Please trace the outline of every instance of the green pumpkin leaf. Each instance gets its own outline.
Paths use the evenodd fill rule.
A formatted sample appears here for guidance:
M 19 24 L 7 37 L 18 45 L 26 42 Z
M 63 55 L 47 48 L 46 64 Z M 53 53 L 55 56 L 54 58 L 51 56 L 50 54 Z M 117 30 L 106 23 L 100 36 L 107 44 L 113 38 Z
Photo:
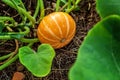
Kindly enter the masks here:
M 75 63 L 71 69 L 70 68 L 70 72 L 69 76 L 70 80 L 120 80 L 120 16 L 114 15 L 110 16 L 105 18 L 101 21 L 96 24 L 88 33 L 79 49 L 77 59 Z
M 120 15 L 120 0 L 96 0 L 96 7 L 97 11 L 101 17 L 102 18 L 103 18 L 110 15 Z
M 27 46 L 23 47 L 22 46 L 19 50 L 19 58 L 21 63 L 35 76 L 40 77 L 44 77 L 45 76 L 50 72 L 53 59 L 55 55 L 55 51 L 54 50 L 50 45 L 46 44 L 41 44 L 38 48 L 37 52 L 36 52 Z

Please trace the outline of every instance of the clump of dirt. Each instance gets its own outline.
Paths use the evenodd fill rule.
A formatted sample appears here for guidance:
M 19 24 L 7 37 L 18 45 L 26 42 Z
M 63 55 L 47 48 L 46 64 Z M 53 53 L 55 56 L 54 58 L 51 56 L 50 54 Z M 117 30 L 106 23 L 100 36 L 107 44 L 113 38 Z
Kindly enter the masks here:
M 66 46 L 63 48 L 55 50 L 56 51 L 56 55 L 53 62 L 52 69 L 49 75 L 43 78 L 38 78 L 34 76 L 25 68 L 20 64 L 19 60 L 18 60 L 10 65 L 10 66 L 0 72 L 0 80 L 11 80 L 12 76 L 13 76 L 14 72 L 19 71 L 25 74 L 25 79 L 23 80 L 68 80 L 68 74 L 69 70 L 75 61 L 77 56 L 77 52 L 81 44 L 84 39 L 84 38 L 87 34 L 88 31 L 92 28 L 94 24 L 96 24 L 99 20 L 100 19 L 97 13 L 96 14 L 95 5 L 95 0 L 82 0 L 79 5 L 80 9 L 79 11 L 74 11 L 69 14 L 74 18 L 75 22 L 76 20 L 77 29 L 76 34 L 74 38 L 71 42 L 71 43 Z M 10 16 L 14 18 L 19 22 L 21 19 L 15 10 L 6 5 L 0 1 L 0 15 Z M 14 41 L 8 41 L 4 43 L 6 44 L 0 45 L 0 55 L 9 53 L 15 50 L 15 45 Z M 55 4 L 55 0 L 44 0 L 46 11 L 47 9 L 46 14 L 50 14 L 48 13 L 53 12 L 54 4 Z M 36 3 L 36 0 L 23 0 L 26 6 L 29 11 L 34 12 L 35 7 Z M 37 47 L 32 47 L 35 48 Z M 21 44 L 20 42 L 19 44 Z

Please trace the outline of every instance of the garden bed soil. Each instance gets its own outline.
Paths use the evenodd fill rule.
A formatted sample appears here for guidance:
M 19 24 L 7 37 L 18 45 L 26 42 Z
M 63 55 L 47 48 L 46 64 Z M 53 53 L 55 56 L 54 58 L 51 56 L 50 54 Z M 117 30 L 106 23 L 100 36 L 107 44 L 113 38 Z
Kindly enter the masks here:
M 39 78 L 34 76 L 24 67 L 20 64 L 19 60 L 16 61 L 6 68 L 4 70 L 0 71 L 0 80 L 11 80 L 11 79 L 13 75 L 16 71 L 20 71 L 20 72 L 24 73 L 25 77 L 24 80 L 68 80 L 68 74 L 69 70 L 75 61 L 77 56 L 77 51 L 88 32 L 93 26 L 95 24 L 99 21 L 99 17 L 97 13 L 96 14 L 95 5 L 95 0 L 83 0 L 79 3 L 80 9 L 81 10 L 76 11 L 72 11 L 70 14 L 74 19 L 76 23 L 77 27 L 77 30 L 75 36 L 71 42 L 66 46 L 63 48 L 54 50 L 56 51 L 56 55 L 53 62 L 52 67 L 52 69 L 48 76 L 47 76 L 43 78 Z M 13 17 L 14 18 L 19 22 L 20 20 L 19 16 L 15 10 L 6 5 L 0 1 L 0 15 L 4 15 Z M 11 40 L 4 43 L 5 44 L 0 45 L 0 53 L 1 55 L 9 53 L 15 50 L 15 45 L 14 40 Z M 55 7 L 55 0 L 44 0 L 46 10 L 46 14 L 53 12 L 53 8 Z M 23 0 L 26 6 L 29 11 L 34 12 L 35 7 L 36 3 L 36 0 Z M 36 49 L 39 43 L 36 43 L 33 49 Z M 32 32 L 30 35 L 34 37 Z M 20 46 L 23 43 L 19 43 Z M 36 26 L 37 28 L 37 25 Z

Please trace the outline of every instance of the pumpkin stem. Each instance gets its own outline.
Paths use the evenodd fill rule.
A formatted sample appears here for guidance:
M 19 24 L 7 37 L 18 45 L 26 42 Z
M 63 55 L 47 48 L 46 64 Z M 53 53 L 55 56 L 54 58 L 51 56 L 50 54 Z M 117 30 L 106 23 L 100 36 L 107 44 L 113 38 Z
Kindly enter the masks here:
M 67 39 L 63 38 L 59 41 L 62 43 L 66 41 L 65 40 Z

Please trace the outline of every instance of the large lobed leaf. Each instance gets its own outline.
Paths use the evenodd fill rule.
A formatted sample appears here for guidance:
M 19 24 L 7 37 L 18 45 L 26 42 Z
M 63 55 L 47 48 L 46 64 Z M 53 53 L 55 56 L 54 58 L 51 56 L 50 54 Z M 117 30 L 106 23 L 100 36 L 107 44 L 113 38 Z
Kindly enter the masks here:
M 19 50 L 19 58 L 21 63 L 35 76 L 39 77 L 43 77 L 47 75 L 50 71 L 51 69 L 52 61 L 55 55 L 55 51 L 54 50 L 50 45 L 46 44 L 43 44 L 39 46 L 37 52 L 36 52 L 27 46 L 23 47 L 22 46 Z
M 114 14 L 119 15 L 120 15 L 120 0 L 96 0 L 96 7 L 97 11 L 99 14 L 101 18 L 103 18 L 110 15 L 116 15 Z
M 85 38 L 85 39 L 79 49 L 77 59 L 75 63 L 71 69 L 70 72 L 69 76 L 70 80 L 120 80 L 120 16 L 115 15 L 111 15 L 113 16 L 110 16 L 97 23 L 88 33 L 88 34 Z

